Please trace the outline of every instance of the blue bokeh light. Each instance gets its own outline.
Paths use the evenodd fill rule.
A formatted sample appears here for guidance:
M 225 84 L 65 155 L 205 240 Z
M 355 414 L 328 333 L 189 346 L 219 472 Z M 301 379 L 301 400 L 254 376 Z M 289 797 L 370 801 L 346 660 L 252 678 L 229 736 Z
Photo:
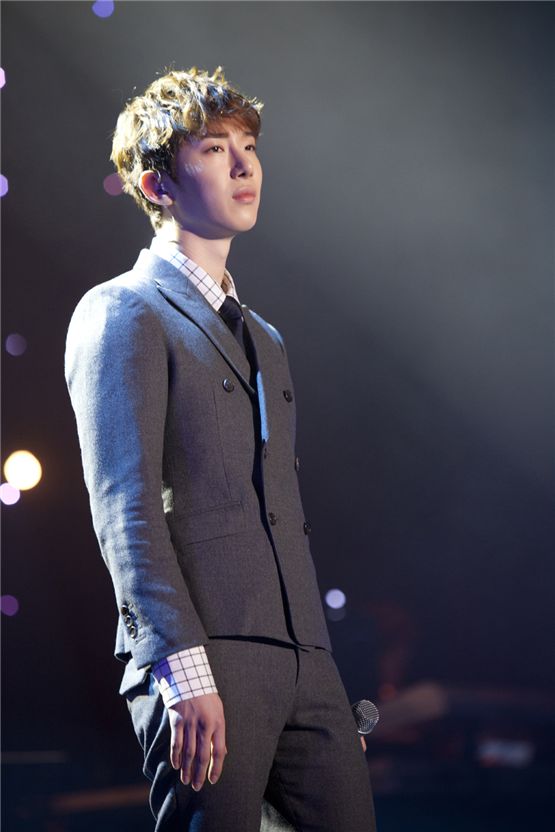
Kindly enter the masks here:
M 27 345 L 26 339 L 18 333 L 11 333 L 6 337 L 5 344 L 5 348 L 8 353 L 13 356 L 20 356 L 26 351 Z
M 97 0 L 92 6 L 92 11 L 97 17 L 104 18 L 110 17 L 114 11 L 114 2 L 111 0 Z
M 18 599 L 14 596 L 10 595 L 2 595 L 0 598 L 0 608 L 1 612 L 5 615 L 10 616 L 16 615 L 19 610 L 19 603 Z

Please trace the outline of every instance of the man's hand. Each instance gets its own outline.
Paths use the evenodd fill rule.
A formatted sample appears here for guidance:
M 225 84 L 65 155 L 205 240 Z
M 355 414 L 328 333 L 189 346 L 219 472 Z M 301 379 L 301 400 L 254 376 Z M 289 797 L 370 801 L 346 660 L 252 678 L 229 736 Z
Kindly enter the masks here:
M 181 781 L 186 785 L 190 783 L 197 792 L 202 788 L 208 771 L 209 782 L 213 784 L 219 779 L 227 750 L 225 742 L 225 721 L 222 701 L 217 693 L 202 695 L 176 703 L 169 708 L 169 716 L 171 732 L 171 747 L 170 751 L 171 763 L 174 769 L 181 769 Z

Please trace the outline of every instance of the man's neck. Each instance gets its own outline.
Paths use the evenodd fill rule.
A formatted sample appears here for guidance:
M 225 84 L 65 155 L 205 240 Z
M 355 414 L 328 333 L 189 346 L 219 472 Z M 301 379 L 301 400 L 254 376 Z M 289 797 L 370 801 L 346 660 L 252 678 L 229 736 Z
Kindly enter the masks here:
M 221 286 L 223 279 L 232 238 L 214 239 L 206 239 L 184 229 L 177 227 L 171 223 L 166 223 L 157 232 L 157 237 L 176 244 L 182 252 L 200 266 Z

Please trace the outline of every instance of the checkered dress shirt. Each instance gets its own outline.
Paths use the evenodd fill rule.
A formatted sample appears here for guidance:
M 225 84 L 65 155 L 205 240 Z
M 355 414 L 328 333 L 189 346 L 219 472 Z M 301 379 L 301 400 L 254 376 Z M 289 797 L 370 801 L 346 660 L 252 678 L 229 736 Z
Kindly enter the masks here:
M 210 693 L 218 693 L 204 646 L 199 646 L 183 650 L 171 655 L 152 666 L 152 672 L 157 682 L 166 708 L 183 700 Z M 155 235 L 150 248 L 155 254 L 165 259 L 182 272 L 187 279 L 191 280 L 212 306 L 218 313 L 225 300 L 227 293 L 239 302 L 233 280 L 229 272 L 225 270 L 221 287 L 205 270 L 180 251 L 176 243 L 166 241 Z

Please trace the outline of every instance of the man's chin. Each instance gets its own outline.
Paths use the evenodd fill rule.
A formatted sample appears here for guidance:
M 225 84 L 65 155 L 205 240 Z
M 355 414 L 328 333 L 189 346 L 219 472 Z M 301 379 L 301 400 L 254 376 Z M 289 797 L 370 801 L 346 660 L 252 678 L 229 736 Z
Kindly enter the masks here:
M 246 217 L 244 221 L 234 223 L 233 229 L 229 229 L 234 235 L 245 232 L 251 230 L 255 226 L 257 219 L 256 215 L 255 217 L 247 219 Z

